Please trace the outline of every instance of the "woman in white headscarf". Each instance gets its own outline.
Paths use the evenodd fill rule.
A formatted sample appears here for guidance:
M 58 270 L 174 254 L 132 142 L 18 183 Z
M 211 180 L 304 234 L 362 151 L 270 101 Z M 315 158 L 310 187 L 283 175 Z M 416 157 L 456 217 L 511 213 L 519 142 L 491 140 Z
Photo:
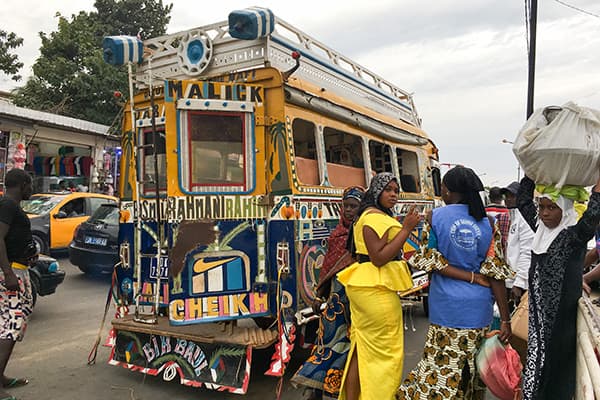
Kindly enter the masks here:
M 528 223 L 535 232 L 532 248 L 531 266 L 529 272 L 529 322 L 527 359 L 523 387 L 524 400 L 544 399 L 571 400 L 575 392 L 576 338 L 576 325 L 577 303 L 582 291 L 582 267 L 588 241 L 592 238 L 600 219 L 600 179 L 595 186 L 586 211 L 578 222 L 573 200 L 584 200 L 588 193 L 581 187 L 564 187 L 560 190 L 550 186 L 536 185 L 526 176 L 521 182 L 517 201 L 519 210 Z M 537 198 L 537 208 L 534 202 L 534 188 L 541 194 Z

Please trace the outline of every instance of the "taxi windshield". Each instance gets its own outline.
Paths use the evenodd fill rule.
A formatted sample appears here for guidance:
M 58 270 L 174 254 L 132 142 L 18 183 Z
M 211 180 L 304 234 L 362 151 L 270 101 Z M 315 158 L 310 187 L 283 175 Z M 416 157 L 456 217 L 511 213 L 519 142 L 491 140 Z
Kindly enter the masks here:
M 39 215 L 43 215 L 49 213 L 59 202 L 63 200 L 63 196 L 36 195 L 27 200 L 23 200 L 21 203 L 21 206 L 25 213 L 30 214 Z
M 87 222 L 92 224 L 103 223 L 109 225 L 118 225 L 119 221 L 119 209 L 116 205 L 104 204 L 99 207 L 92 215 Z

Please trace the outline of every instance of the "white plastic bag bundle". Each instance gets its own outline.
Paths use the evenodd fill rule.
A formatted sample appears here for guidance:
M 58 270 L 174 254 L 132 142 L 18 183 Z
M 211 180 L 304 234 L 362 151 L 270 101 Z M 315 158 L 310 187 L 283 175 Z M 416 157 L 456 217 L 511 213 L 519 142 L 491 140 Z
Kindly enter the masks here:
M 548 107 L 536 110 L 527 121 L 520 131 L 514 143 L 513 151 L 526 174 L 537 183 L 548 184 L 561 188 L 565 185 L 588 186 L 595 184 L 599 177 L 600 159 L 600 112 L 568 102 L 561 107 Z

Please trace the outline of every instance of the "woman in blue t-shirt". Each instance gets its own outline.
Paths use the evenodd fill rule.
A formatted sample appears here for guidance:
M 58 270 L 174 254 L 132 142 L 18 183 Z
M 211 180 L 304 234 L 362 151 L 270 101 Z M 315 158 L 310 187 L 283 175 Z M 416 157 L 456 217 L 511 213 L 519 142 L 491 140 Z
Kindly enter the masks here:
M 445 174 L 442 185 L 442 197 L 447 206 L 433 210 L 425 226 L 419 251 L 408 262 L 415 268 L 432 272 L 429 296 L 430 323 L 422 359 L 401 385 L 396 395 L 397 399 L 429 398 L 442 399 L 482 399 L 486 388 L 479 378 L 474 364 L 476 352 L 492 320 L 494 299 L 498 304 L 502 320 L 500 338 L 504 342 L 510 338 L 511 332 L 504 280 L 514 275 L 503 261 L 500 233 L 487 216 L 480 194 L 485 189 L 473 170 L 463 167 L 455 167 Z

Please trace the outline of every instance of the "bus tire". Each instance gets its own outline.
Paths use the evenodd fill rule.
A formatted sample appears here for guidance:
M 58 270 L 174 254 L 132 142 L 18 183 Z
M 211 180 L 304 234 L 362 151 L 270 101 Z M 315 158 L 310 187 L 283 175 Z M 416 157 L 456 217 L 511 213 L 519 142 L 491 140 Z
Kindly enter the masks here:
M 264 330 L 268 329 L 272 327 L 276 326 L 276 319 L 272 317 L 257 317 L 253 318 L 253 320 L 258 327 Z

